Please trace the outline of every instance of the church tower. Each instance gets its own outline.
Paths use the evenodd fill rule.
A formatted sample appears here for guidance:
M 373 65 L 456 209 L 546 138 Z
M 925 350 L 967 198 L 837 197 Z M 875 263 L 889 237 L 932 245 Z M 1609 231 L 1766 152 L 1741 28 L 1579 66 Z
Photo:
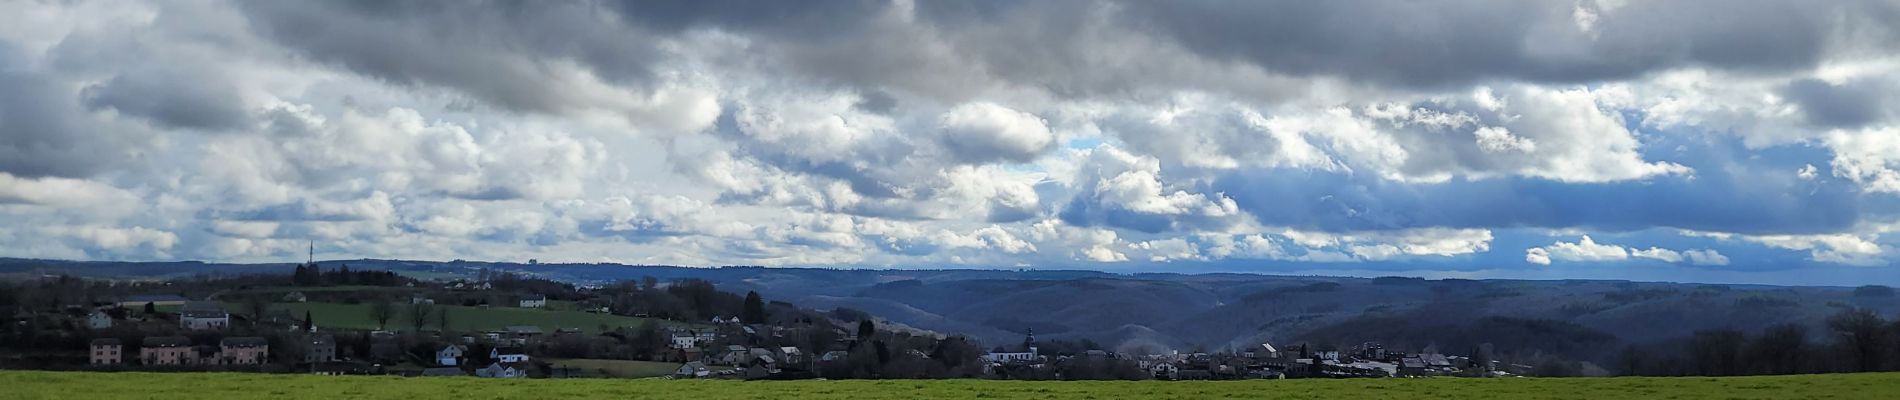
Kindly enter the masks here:
M 1027 328 L 1026 337 L 1024 342 L 1024 346 L 1029 353 L 1033 356 L 1039 356 L 1038 350 L 1034 335 L 1033 328 Z

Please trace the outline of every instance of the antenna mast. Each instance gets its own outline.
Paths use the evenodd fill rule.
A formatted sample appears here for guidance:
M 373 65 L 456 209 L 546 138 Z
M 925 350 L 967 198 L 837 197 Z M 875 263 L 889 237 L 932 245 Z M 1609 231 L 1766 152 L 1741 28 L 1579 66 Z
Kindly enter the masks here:
M 314 262 L 314 240 L 311 240 L 309 248 L 309 258 L 307 263 L 311 265 L 315 265 Z

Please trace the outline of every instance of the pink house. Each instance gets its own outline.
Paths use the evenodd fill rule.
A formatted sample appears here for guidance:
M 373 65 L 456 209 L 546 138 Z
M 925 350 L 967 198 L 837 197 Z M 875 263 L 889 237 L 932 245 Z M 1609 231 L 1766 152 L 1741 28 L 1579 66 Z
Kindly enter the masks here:
M 262 337 L 234 337 L 222 339 L 220 346 L 218 365 L 257 365 L 265 363 L 268 358 L 268 342 Z
M 122 344 L 120 340 L 115 338 L 100 338 L 91 341 L 90 348 L 90 365 L 97 366 L 113 366 L 122 364 Z
M 165 365 L 185 365 L 194 363 L 190 339 L 182 336 L 169 336 L 167 337 L 147 337 L 141 342 L 140 357 L 144 365 L 154 366 Z

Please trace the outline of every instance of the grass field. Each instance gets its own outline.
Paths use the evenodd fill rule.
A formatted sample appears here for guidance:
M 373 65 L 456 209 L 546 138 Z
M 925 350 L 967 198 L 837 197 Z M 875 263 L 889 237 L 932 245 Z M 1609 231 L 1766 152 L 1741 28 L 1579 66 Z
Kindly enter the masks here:
M 1046 382 L 963 380 L 935 381 L 826 381 L 634 380 L 584 379 L 552 380 L 489 380 L 470 378 L 327 377 L 306 375 L 113 373 L 0 371 L 0 399 L 189 399 L 200 400 L 265 398 L 474 399 L 841 399 L 941 399 L 964 398 L 1027 399 L 1189 399 L 1218 398 L 1259 399 L 1722 399 L 1889 399 L 1900 397 L 1900 373 L 1717 378 L 1656 378 L 1382 379 L 1196 382 Z
M 610 328 L 623 326 L 636 327 L 648 319 L 642 318 L 571 311 L 557 311 L 501 307 L 482 308 L 476 307 L 436 305 L 435 310 L 448 310 L 450 330 L 465 332 L 495 330 L 514 325 L 529 325 L 538 326 L 551 335 L 557 328 L 579 328 L 588 333 L 598 333 L 603 325 Z M 313 303 L 274 303 L 272 308 L 286 310 L 296 317 L 301 319 L 307 310 L 318 327 L 349 329 L 377 329 L 377 323 L 370 315 L 368 304 Z M 397 315 L 390 319 L 388 329 L 412 330 L 412 321 L 408 318 L 409 304 L 397 304 Z M 426 325 L 435 330 L 436 319 L 432 316 Z M 670 321 L 656 320 L 664 326 L 676 324 Z M 231 303 L 232 310 L 238 310 L 241 305 Z

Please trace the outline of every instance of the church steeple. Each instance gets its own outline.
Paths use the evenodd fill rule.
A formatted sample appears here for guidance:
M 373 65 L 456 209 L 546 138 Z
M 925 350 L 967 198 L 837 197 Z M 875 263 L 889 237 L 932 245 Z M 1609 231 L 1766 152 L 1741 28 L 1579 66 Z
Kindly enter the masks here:
M 1024 342 L 1025 350 L 1033 355 L 1038 354 L 1033 328 L 1028 328 L 1026 331 L 1026 336 Z

